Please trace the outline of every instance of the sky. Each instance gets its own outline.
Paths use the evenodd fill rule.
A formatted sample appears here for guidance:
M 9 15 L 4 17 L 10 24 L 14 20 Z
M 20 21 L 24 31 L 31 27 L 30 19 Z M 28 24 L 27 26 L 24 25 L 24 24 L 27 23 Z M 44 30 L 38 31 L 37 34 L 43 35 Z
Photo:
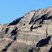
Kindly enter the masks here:
M 26 13 L 30 12 L 31 10 L 35 10 L 44 8 L 48 8 L 48 7 L 52 6 L 52 0 L 0 0 L 0 24 L 5 24 L 9 23 L 18 18 L 22 16 Z

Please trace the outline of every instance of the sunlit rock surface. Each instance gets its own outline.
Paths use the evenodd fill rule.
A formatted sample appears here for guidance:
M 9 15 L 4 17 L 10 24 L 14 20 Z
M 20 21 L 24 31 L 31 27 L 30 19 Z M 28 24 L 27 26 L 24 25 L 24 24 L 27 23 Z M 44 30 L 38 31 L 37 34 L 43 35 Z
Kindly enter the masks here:
M 51 49 L 52 43 L 52 7 L 45 9 L 34 10 L 30 12 L 29 12 L 23 16 L 18 19 L 17 19 L 12 22 L 8 24 L 2 25 L 0 23 L 0 51 L 3 52 L 29 52 L 29 50 L 33 48 L 33 52 L 49 52 L 50 47 Z M 44 39 L 48 37 L 49 36 L 51 36 L 51 38 L 48 44 L 42 47 L 38 47 L 41 49 L 38 50 L 38 48 L 37 49 L 36 44 L 42 39 Z

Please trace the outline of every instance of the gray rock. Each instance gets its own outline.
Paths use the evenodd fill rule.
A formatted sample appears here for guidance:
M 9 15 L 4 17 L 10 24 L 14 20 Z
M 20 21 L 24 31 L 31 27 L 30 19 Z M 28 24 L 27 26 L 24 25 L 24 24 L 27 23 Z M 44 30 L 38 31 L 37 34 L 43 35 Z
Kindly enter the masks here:
M 27 13 L 27 14 L 25 14 L 22 18 L 17 19 L 10 23 L 8 24 L 4 24 L 4 25 L 2 25 L 0 24 L 0 45 L 1 45 L 0 48 L 1 51 L 6 48 L 7 48 L 6 52 L 29 52 L 29 49 L 34 48 L 34 50 L 33 50 L 34 52 L 48 52 L 51 46 L 52 46 L 52 37 L 51 40 L 50 40 L 48 45 L 44 46 L 44 47 L 40 47 L 40 50 L 37 49 L 36 45 L 38 43 L 38 41 L 40 41 L 42 39 L 46 38 L 46 37 L 48 37 L 48 36 L 52 36 L 52 7 L 46 9 L 33 10 L 33 11 Z M 8 28 L 8 30 L 6 30 Z M 46 32 L 47 29 L 47 32 Z M 16 29 L 16 28 L 18 28 Z M 46 33 L 48 33 L 46 34 Z M 8 45 L 10 45 L 8 46 Z M 42 51 L 43 50 L 43 51 Z

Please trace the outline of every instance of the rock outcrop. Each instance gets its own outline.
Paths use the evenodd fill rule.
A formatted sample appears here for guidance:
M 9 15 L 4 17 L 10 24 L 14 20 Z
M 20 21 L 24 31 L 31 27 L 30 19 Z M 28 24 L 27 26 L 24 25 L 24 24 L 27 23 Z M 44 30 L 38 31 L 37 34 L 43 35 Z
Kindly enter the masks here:
M 2 25 L 0 23 L 0 51 L 3 52 L 48 52 L 52 45 L 52 7 L 45 9 L 34 10 L 26 14 L 18 19 L 17 19 L 12 22 L 8 24 Z M 37 44 L 40 40 L 45 39 L 49 36 L 51 36 L 51 39 L 50 39 L 48 44 L 44 46 L 40 47 L 36 47 Z M 43 42 L 42 41 L 42 43 L 43 43 Z

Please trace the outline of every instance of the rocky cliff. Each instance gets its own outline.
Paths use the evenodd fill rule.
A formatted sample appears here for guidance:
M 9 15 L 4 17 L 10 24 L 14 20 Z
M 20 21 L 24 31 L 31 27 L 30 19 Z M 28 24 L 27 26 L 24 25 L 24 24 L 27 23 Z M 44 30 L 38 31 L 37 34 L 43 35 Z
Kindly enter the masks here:
M 0 51 L 3 52 L 49 52 L 52 45 L 52 7 L 45 9 L 34 10 L 30 12 L 29 12 L 23 16 L 18 19 L 17 19 L 12 22 L 8 24 L 2 25 L 0 23 Z M 42 46 L 43 47 L 38 47 L 36 46 L 39 41 L 41 40 L 45 40 L 46 43 L 47 41 L 47 37 L 49 37 L 50 35 L 51 38 L 46 45 Z M 45 43 L 41 42 L 42 43 L 44 44 Z

